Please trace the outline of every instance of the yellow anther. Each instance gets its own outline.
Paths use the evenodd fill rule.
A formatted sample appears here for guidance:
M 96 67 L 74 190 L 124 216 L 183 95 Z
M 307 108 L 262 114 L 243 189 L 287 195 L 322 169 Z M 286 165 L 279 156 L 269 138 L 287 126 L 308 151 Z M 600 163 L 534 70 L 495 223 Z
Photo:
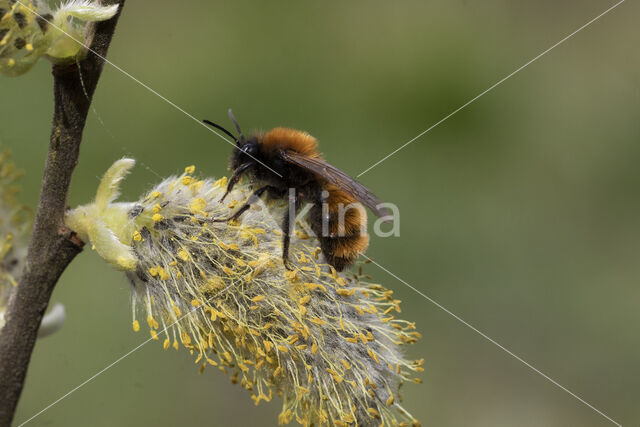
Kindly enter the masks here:
M 386 406 L 388 407 L 392 405 L 394 401 L 394 396 L 392 395 L 390 395 L 386 402 Z
M 355 289 L 350 289 L 340 288 L 335 291 L 340 295 L 346 297 L 353 295 L 355 293 Z
M 317 317 L 314 317 L 310 319 L 311 322 L 318 325 L 323 325 L 327 323 L 323 320 Z
M 196 198 L 191 201 L 191 202 L 189 206 L 190 211 L 193 213 L 197 213 L 201 212 L 206 208 L 207 204 L 206 200 L 202 198 Z
M 310 300 L 311 299 L 310 295 L 307 295 L 299 299 L 298 303 L 301 305 L 307 304 Z
M 372 359 L 378 364 L 379 364 L 379 361 L 378 357 L 375 352 L 374 352 L 369 348 L 367 348 L 367 352 Z
M 375 418 L 379 418 L 380 416 L 377 410 L 373 408 L 367 408 L 367 410 L 369 413 L 371 417 Z
M 276 346 L 277 349 L 282 352 L 287 353 L 289 351 L 288 347 L 281 345 Z
M 169 277 L 169 275 L 167 271 L 163 268 L 159 266 L 157 268 L 157 273 L 160 279 L 163 280 L 167 280 Z
M 337 372 L 332 369 L 328 368 L 326 368 L 326 370 L 334 379 L 337 383 L 341 383 L 343 380 L 343 379 Z
M 216 187 L 226 187 L 227 183 L 227 178 L 225 177 L 223 177 L 214 182 L 213 186 Z

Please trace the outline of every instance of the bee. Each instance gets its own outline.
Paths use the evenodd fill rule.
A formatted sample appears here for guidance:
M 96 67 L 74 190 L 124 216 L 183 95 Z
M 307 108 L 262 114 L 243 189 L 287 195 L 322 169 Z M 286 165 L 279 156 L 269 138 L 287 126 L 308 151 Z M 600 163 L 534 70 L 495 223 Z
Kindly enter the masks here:
M 288 253 L 293 225 L 291 221 L 304 203 L 311 203 L 306 219 L 311 229 L 319 239 L 321 250 L 327 262 L 339 271 L 352 264 L 368 247 L 369 237 L 366 231 L 367 216 L 362 204 L 366 205 L 379 217 L 388 217 L 388 211 L 380 206 L 381 202 L 370 190 L 324 160 L 317 148 L 317 140 L 307 132 L 279 126 L 265 133 L 256 133 L 246 138 L 242 132 L 230 109 L 229 116 L 238 133 L 237 137 L 223 127 L 208 120 L 203 122 L 223 132 L 234 140 L 236 145 L 230 157 L 230 168 L 233 172 L 221 201 L 222 202 L 243 174 L 249 175 L 258 185 L 246 202 L 231 217 L 215 221 L 228 221 L 236 219 L 248 209 L 250 205 L 265 193 L 272 198 L 288 199 L 289 205 L 282 220 L 283 242 L 282 262 L 289 270 Z

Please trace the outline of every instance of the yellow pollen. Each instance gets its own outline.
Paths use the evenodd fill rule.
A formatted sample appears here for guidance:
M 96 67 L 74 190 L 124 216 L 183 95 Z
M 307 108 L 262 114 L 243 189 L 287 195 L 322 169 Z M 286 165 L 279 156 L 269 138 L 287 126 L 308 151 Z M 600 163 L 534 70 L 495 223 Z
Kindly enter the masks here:
M 178 252 L 178 257 L 184 261 L 186 261 L 189 259 L 189 255 L 188 252 L 182 249 L 181 248 Z
M 370 415 L 374 418 L 379 418 L 380 416 L 377 410 L 373 408 L 369 408 L 367 409 Z
M 214 182 L 213 186 L 216 187 L 225 187 L 227 184 L 227 178 L 225 177 L 223 177 Z
M 337 289 L 336 292 L 340 295 L 346 297 L 353 295 L 355 293 L 355 289 L 348 289 L 340 288 L 342 289 Z
M 189 206 L 190 211 L 193 213 L 197 213 L 203 211 L 204 209 L 207 205 L 206 201 L 202 198 L 196 198 L 191 201 L 191 202 Z
M 311 322 L 316 324 L 319 325 L 324 325 L 326 322 L 323 320 L 317 317 L 315 317 L 310 319 Z
M 157 272 L 161 280 L 167 280 L 169 277 L 169 275 L 165 269 L 159 266 L 157 268 Z
M 326 288 L 323 285 L 314 283 L 305 283 L 304 286 L 311 290 L 319 289 L 320 290 L 324 292 L 326 292 Z
M 378 364 L 379 364 L 379 360 L 378 357 L 371 349 L 367 348 L 367 351 L 370 357 Z
M 326 370 L 334 379 L 337 383 L 341 383 L 343 380 L 343 379 L 337 372 L 332 369 L 328 368 L 326 368 Z
M 307 304 L 310 301 L 311 297 L 312 296 L 308 295 L 307 296 L 300 298 L 298 302 L 301 305 Z
M 176 316 L 181 316 L 181 312 L 179 308 L 172 302 L 172 307 L 174 312 Z

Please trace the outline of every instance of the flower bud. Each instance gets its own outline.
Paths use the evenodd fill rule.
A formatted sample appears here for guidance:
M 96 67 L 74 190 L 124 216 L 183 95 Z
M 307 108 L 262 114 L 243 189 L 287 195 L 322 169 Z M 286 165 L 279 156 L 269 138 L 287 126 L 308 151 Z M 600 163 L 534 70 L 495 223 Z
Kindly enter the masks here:
M 14 288 L 18 284 L 19 276 L 22 271 L 26 254 L 25 238 L 31 227 L 32 217 L 30 210 L 16 199 L 20 189 L 16 184 L 17 179 L 22 175 L 22 171 L 18 170 L 13 163 L 8 160 L 10 154 L 5 151 L 0 154 L 0 330 L 4 324 L 4 312 L 7 306 L 10 295 Z
M 5 151 L 0 154 L 0 330 L 4 325 L 5 321 L 4 314 L 11 295 L 18 283 L 23 270 L 27 252 L 26 238 L 31 229 L 32 223 L 32 213 L 30 209 L 18 202 L 16 197 L 21 188 L 16 185 L 16 180 L 22 175 L 22 171 L 16 169 L 13 163 L 8 161 L 9 153 Z M 64 307 L 61 303 L 56 303 L 43 318 L 38 333 L 39 338 L 53 334 L 62 327 L 66 319 Z
M 17 76 L 28 72 L 40 57 L 45 56 L 56 64 L 71 62 L 72 63 L 85 53 L 82 46 L 85 42 L 85 25 L 77 23 L 77 19 L 86 22 L 108 20 L 116 14 L 118 5 L 102 6 L 97 2 L 82 0 L 73 0 L 63 3 L 53 13 L 42 0 L 0 0 L 0 74 L 8 76 Z

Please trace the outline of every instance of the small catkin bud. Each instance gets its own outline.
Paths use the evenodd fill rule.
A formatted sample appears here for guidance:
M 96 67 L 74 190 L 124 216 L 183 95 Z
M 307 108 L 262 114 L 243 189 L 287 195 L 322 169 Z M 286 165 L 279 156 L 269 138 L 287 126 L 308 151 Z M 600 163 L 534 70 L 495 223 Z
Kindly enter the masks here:
M 85 0 L 72 0 L 62 3 L 55 11 L 51 11 L 43 1 L 25 0 L 18 2 L 14 0 L 0 0 L 0 74 L 7 76 L 17 76 L 25 73 L 31 69 L 40 57 L 44 56 L 57 64 L 72 63 L 85 53 L 82 45 L 85 41 L 85 24 L 79 24 L 78 20 L 86 22 L 107 20 L 114 16 L 118 9 L 118 5 L 102 6 L 97 2 Z
M 133 166 L 133 159 L 123 159 L 116 162 L 102 178 L 94 203 L 69 211 L 65 222 L 83 239 L 90 240 L 99 254 L 113 265 L 126 272 L 132 287 L 134 329 L 138 329 L 135 306 L 142 306 L 154 340 L 162 336 L 163 348 L 183 346 L 193 354 L 200 370 L 209 364 L 231 374 L 231 379 L 249 391 L 255 404 L 273 399 L 274 392 L 283 398 L 283 407 L 277 421 L 284 424 L 294 421 L 306 425 L 373 425 L 407 425 L 418 422 L 399 404 L 398 389 L 405 380 L 413 381 L 412 372 L 421 370 L 421 361 L 407 361 L 399 348 L 420 338 L 414 324 L 394 317 L 388 308 L 399 311 L 399 301 L 392 298 L 392 292 L 357 275 L 337 273 L 318 256 L 318 241 L 314 238 L 292 238 L 290 250 L 291 272 L 285 269 L 281 257 L 280 202 L 254 206 L 233 223 L 212 220 L 229 217 L 249 196 L 251 189 L 247 184 L 238 184 L 225 203 L 218 202 L 226 189 L 226 177 L 216 181 L 194 177 L 195 167 L 189 165 L 183 175 L 166 179 L 138 201 L 131 203 L 115 202 L 119 182 Z
M 32 216 L 30 209 L 18 202 L 17 197 L 21 187 L 16 186 L 16 181 L 23 174 L 8 160 L 9 154 L 7 151 L 0 153 L 0 330 L 4 324 L 4 313 L 11 293 L 17 284 L 24 265 L 26 254 L 25 238 L 31 228 Z
M 31 209 L 19 202 L 16 197 L 20 191 L 20 187 L 16 185 L 17 179 L 22 175 L 22 171 L 16 169 L 13 163 L 8 161 L 9 153 L 5 151 L 0 154 L 0 329 L 4 327 L 5 321 L 4 314 L 7 308 L 10 296 L 17 285 L 23 270 L 27 253 L 26 238 L 31 229 L 33 216 Z M 38 333 L 38 337 L 43 337 L 54 333 L 61 328 L 65 321 L 66 317 L 64 306 L 56 302 L 43 317 Z

